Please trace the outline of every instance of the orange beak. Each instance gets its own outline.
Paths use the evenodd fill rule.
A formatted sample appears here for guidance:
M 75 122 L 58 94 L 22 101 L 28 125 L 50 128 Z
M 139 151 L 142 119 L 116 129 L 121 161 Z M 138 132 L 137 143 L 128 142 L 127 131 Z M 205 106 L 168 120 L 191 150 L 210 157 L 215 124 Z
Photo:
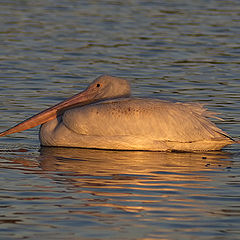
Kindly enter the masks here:
M 58 116 L 62 114 L 66 110 L 71 108 L 75 106 L 82 106 L 96 101 L 97 93 L 96 89 L 90 86 L 86 90 L 67 99 L 54 106 L 47 109 L 37 114 L 9 129 L 1 133 L 0 132 L 0 137 L 19 132 L 29 129 L 44 123 L 54 119 Z

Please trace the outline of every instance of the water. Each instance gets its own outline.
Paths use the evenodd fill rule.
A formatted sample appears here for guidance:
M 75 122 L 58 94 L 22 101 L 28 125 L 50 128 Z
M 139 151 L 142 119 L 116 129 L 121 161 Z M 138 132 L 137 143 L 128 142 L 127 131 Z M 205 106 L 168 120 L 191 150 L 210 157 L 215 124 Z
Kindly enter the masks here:
M 240 137 L 240 105 L 239 54 L 240 45 L 239 14 L 240 6 L 238 0 L 226 1 L 173 1 L 71 1 L 0 1 L 0 130 L 3 130 L 28 117 L 84 89 L 89 82 L 101 74 L 110 74 L 130 79 L 132 83 L 133 95 L 205 103 L 210 109 L 221 113 L 224 122 L 216 120 L 217 125 L 234 137 Z M 239 239 L 240 205 L 240 157 L 238 145 L 228 146 L 223 151 L 207 153 L 170 153 L 107 151 L 81 149 L 39 148 L 38 127 L 0 139 L 1 146 L 0 151 L 0 239 L 178 239 Z

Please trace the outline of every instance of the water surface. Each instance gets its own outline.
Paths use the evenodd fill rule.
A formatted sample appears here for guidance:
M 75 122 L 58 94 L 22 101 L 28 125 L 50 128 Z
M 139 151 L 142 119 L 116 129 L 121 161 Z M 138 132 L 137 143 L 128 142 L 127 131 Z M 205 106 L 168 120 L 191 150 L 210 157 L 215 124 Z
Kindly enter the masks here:
M 1 1 L 0 6 L 0 130 L 4 130 L 30 116 L 84 89 L 88 83 L 101 74 L 111 74 L 131 80 L 133 95 L 205 103 L 210 110 L 220 112 L 224 121 L 214 120 L 217 125 L 234 137 L 240 137 L 240 96 L 239 61 L 240 45 L 239 15 L 240 7 L 238 0 L 226 1 L 176 1 L 146 1 L 140 0 L 122 1 L 44 1 Z M 167 153 L 89 150 L 85 149 L 40 148 L 38 137 L 38 127 L 0 139 L 0 209 L 0 239 L 187 239 L 239 239 L 240 205 L 240 164 L 239 145 L 227 146 L 223 151 L 204 153 Z

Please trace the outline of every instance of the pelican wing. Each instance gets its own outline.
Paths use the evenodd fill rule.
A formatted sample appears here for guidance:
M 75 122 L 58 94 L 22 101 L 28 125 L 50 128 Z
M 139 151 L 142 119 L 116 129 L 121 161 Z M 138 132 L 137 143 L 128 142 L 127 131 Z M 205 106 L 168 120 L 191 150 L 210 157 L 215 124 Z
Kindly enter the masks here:
M 155 139 L 159 141 L 189 142 L 213 139 L 224 139 L 228 135 L 221 130 L 206 117 L 213 117 L 213 113 L 206 110 L 201 104 L 193 103 L 176 103 L 155 99 L 127 98 L 125 99 L 120 99 L 110 100 L 72 109 L 65 112 L 63 116 L 63 124 L 69 129 L 77 134 L 89 136 L 104 136 L 108 137 L 117 136 L 137 136 Z

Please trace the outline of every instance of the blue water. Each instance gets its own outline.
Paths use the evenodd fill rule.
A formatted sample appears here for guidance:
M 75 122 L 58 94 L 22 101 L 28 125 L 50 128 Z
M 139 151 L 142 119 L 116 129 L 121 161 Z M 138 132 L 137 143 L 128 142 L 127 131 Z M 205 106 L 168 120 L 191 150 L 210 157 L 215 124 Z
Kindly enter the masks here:
M 204 103 L 209 109 L 220 113 L 224 121 L 215 120 L 216 124 L 235 138 L 240 137 L 240 97 L 239 60 L 240 46 L 239 13 L 240 9 L 239 0 L 225 1 L 184 1 L 146 1 L 140 0 L 122 1 L 0 1 L 0 132 L 5 129 L 58 102 L 84 89 L 93 79 L 102 74 L 109 74 L 129 79 L 135 96 L 152 97 Z M 232 145 L 219 152 L 199 153 L 172 153 L 107 151 L 82 149 L 40 148 L 38 137 L 38 127 L 0 139 L 0 239 L 9 239 L 171 239 L 240 239 L 240 145 Z

